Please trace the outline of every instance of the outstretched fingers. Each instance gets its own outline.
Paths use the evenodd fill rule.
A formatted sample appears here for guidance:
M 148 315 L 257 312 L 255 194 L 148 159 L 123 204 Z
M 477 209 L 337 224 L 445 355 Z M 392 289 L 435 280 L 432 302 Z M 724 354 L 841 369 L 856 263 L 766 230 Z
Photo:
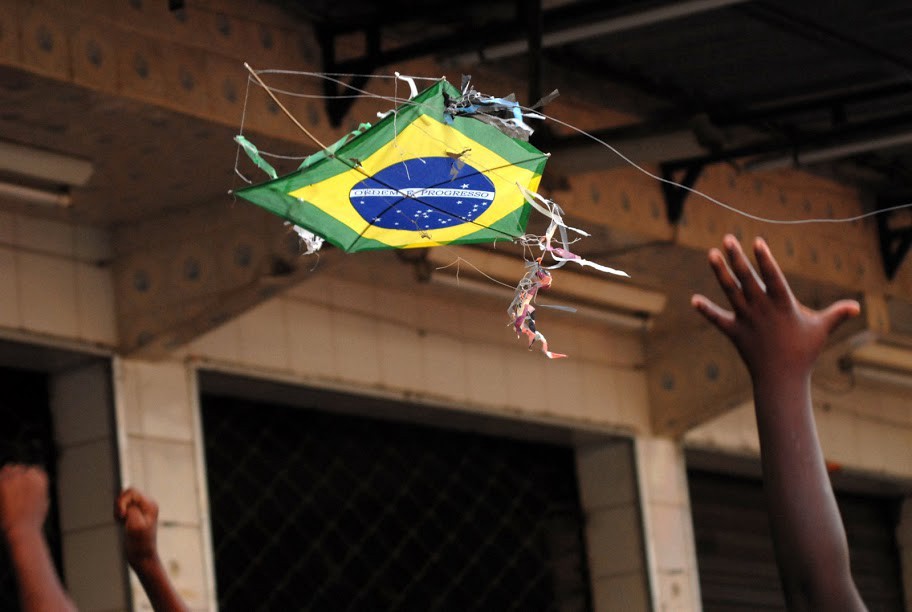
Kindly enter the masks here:
M 740 284 L 734 276 L 728 266 L 722 253 L 717 249 L 714 248 L 709 251 L 708 259 L 721 288 L 735 312 L 745 312 L 747 303 Z
M 762 279 L 766 286 L 767 294 L 775 301 L 786 299 L 791 299 L 791 291 L 787 281 L 776 260 L 773 256 L 767 244 L 763 239 L 758 237 L 755 241 L 754 246 L 754 250 L 758 265 L 758 268 Z
M 723 244 L 725 246 L 732 270 L 741 286 L 741 290 L 744 295 L 746 300 L 750 301 L 764 294 L 765 292 L 756 273 L 747 258 L 739 242 L 734 236 L 729 234 L 724 237 Z

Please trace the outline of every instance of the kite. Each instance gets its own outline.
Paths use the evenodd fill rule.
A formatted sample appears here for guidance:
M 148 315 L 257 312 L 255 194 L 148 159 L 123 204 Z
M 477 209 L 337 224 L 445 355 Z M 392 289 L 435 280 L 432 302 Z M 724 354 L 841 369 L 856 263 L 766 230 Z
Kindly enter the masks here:
M 366 124 L 330 147 L 307 158 L 294 173 L 235 191 L 236 195 L 270 211 L 347 252 L 383 249 L 481 243 L 516 239 L 523 235 L 532 208 L 517 186 L 535 191 L 548 156 L 529 144 L 471 116 L 474 111 L 449 104 L 464 97 L 446 81 L 439 81 L 418 95 L 403 108 L 390 113 L 374 126 Z M 245 138 L 238 142 L 261 169 L 265 163 Z
M 412 78 L 395 76 L 409 83 L 412 96 L 402 106 L 381 115 L 377 125 L 363 124 L 329 147 L 322 144 L 291 116 L 253 70 L 246 66 L 256 80 L 295 123 L 321 147 L 318 152 L 306 158 L 294 172 L 280 177 L 251 142 L 239 134 L 234 139 L 255 165 L 268 174 L 271 180 L 232 192 L 286 220 L 302 240 L 308 254 L 316 253 L 326 241 L 346 252 L 512 241 L 528 249 L 539 248 L 543 255 L 526 263 L 527 271 L 515 289 L 514 298 L 507 311 L 517 337 L 527 336 L 530 351 L 537 342 L 548 359 L 567 357 L 549 350 L 546 337 L 536 329 L 534 303 L 539 291 L 552 285 L 551 270 L 571 262 L 607 273 L 628 276 L 624 272 L 585 260 L 570 251 L 569 231 L 584 237 L 590 234 L 564 224 L 561 207 L 535 192 L 549 156 L 528 143 L 532 131 L 525 118 L 545 119 L 534 110 L 557 95 L 556 91 L 526 110 L 511 95 L 500 99 L 477 92 L 465 76 L 460 90 L 441 79 L 419 94 Z M 526 226 L 533 209 L 551 221 L 544 236 L 526 235 Z M 544 265 L 546 255 L 555 263 Z

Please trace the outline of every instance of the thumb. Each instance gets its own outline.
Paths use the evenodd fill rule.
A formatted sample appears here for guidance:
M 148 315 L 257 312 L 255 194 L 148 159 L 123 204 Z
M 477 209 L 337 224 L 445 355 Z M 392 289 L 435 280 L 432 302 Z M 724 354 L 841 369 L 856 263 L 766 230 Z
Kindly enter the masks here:
M 860 314 L 861 308 L 859 303 L 854 300 L 840 300 L 831 305 L 820 313 L 827 334 L 831 333 L 845 321 Z

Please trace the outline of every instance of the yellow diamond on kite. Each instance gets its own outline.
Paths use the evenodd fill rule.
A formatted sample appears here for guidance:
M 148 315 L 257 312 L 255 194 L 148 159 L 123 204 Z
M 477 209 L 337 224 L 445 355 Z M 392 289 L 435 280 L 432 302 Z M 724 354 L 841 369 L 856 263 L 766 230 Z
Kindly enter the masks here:
M 308 158 L 297 172 L 237 191 L 238 195 L 320 236 L 347 252 L 487 242 L 514 238 L 524 233 L 530 209 L 517 183 L 534 192 L 548 156 L 522 140 L 513 139 L 492 126 L 471 117 L 446 115 L 447 98 L 458 98 L 459 92 L 445 81 L 439 81 L 375 125 L 346 142 Z

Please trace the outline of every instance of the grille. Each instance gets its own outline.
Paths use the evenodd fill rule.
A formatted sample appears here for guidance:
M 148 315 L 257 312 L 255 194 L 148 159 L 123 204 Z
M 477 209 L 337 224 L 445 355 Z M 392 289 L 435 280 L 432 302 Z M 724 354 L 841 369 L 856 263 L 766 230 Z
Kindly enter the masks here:
M 328 610 L 524 610 L 584 611 L 591 608 L 573 453 L 569 448 L 410 425 L 208 396 L 203 399 L 203 419 L 219 603 L 221 611 Z

